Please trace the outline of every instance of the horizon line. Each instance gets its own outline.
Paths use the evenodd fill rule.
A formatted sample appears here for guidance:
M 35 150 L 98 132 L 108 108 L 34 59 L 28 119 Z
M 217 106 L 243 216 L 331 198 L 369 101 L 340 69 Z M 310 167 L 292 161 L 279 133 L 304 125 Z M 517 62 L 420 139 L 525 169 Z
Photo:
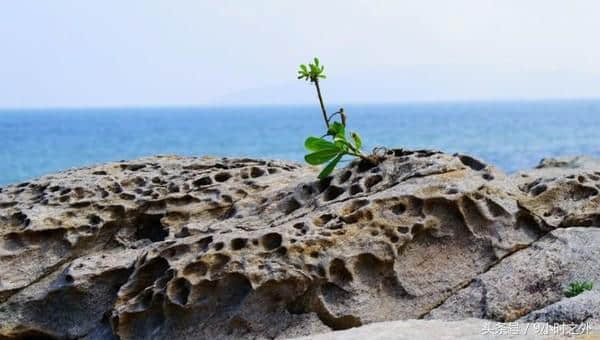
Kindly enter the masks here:
M 277 104 L 265 103 L 235 104 L 184 104 L 150 105 L 143 104 L 135 105 L 111 105 L 103 106 L 99 105 L 77 106 L 42 106 L 20 107 L 0 107 L 0 112 L 13 111 L 39 111 L 54 110 L 58 111 L 81 110 L 111 110 L 126 109 L 139 110 L 182 109 L 236 108 L 275 107 L 304 107 L 316 105 L 306 102 L 300 103 Z M 500 104 L 505 103 L 513 103 L 520 102 L 524 103 L 547 102 L 597 101 L 600 101 L 600 96 L 584 96 L 580 97 L 535 97 L 491 98 L 465 99 L 461 98 L 453 99 L 444 99 L 438 100 L 432 99 L 391 101 L 369 102 L 348 102 L 342 105 L 333 105 L 329 104 L 325 106 L 385 106 L 389 105 L 434 104 L 459 104 L 496 103 Z

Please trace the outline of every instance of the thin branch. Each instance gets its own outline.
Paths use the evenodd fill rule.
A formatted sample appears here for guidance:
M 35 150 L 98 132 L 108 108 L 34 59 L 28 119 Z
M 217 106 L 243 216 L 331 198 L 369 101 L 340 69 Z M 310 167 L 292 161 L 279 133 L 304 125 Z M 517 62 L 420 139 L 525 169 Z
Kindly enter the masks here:
M 332 114 L 328 117 L 328 120 L 331 121 L 331 120 L 334 116 L 343 113 L 340 111 L 338 111 Z
M 334 116 L 336 115 L 340 115 L 341 119 L 342 125 L 346 126 L 346 116 L 343 108 L 339 108 L 341 109 L 337 111 L 329 116 L 328 120 L 331 121 Z
M 323 115 L 323 118 L 325 122 L 327 129 L 329 129 L 329 121 L 327 117 L 327 115 L 322 97 L 319 84 L 318 79 L 315 78 L 314 81 L 315 86 L 316 86 L 318 97 Z

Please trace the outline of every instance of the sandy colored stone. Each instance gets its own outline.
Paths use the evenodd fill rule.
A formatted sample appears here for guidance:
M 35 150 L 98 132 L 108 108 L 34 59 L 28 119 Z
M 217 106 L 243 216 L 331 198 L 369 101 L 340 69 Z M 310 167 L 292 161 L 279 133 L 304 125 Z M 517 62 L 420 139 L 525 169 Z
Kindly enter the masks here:
M 356 161 L 324 180 L 315 180 L 318 169 L 289 162 L 246 159 L 158 156 L 70 170 L 0 189 L 0 337 L 11 339 L 33 337 L 103 339 L 192 339 L 287 338 L 349 328 L 379 321 L 421 318 L 473 287 L 473 282 L 549 236 L 554 225 L 520 202 L 527 199 L 521 182 L 472 157 L 429 151 L 389 150 L 378 166 Z M 551 295 L 534 306 L 541 308 L 557 300 Z
M 411 320 L 380 322 L 342 331 L 332 332 L 299 338 L 296 340 L 405 340 L 424 339 L 447 340 L 465 340 L 512 339 L 516 340 L 537 339 L 555 340 L 562 339 L 590 339 L 600 337 L 600 333 L 594 330 L 573 328 L 561 329 L 545 323 L 501 323 L 478 319 L 467 319 L 459 321 L 424 320 Z
M 524 195 L 520 200 L 521 205 L 543 220 L 550 227 L 593 226 L 600 226 L 600 160 L 588 157 L 568 157 L 570 158 L 545 159 L 534 169 L 519 172 L 513 176 L 514 181 L 522 191 Z

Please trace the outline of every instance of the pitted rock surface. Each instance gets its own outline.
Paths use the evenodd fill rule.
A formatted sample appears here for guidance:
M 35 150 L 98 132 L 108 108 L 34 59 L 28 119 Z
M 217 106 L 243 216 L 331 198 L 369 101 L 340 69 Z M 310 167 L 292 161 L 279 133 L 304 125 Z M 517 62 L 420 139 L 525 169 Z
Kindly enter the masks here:
M 544 175 L 508 177 L 493 167 L 471 157 L 430 151 L 389 150 L 377 166 L 357 160 L 325 180 L 315 180 L 318 169 L 289 162 L 267 160 L 158 156 L 67 171 L 0 189 L 0 339 L 50 338 L 121 339 L 189 339 L 286 338 L 349 328 L 377 321 L 430 317 L 452 299 L 459 305 L 476 304 L 466 292 L 482 277 L 549 236 L 549 230 L 567 225 L 540 213 L 544 204 L 556 204 L 555 195 L 538 203 L 531 193 L 533 181 L 552 182 Z M 573 216 L 590 216 L 595 195 L 584 195 L 577 204 L 563 207 L 575 210 Z M 527 305 L 518 317 L 555 302 L 559 298 L 553 294 L 549 299 Z M 501 313 L 480 316 L 500 319 Z
M 542 219 L 549 225 L 553 227 L 592 226 L 600 226 L 600 160 L 587 157 L 575 157 L 573 158 L 545 159 L 540 162 L 536 169 L 523 171 L 514 175 L 515 181 L 525 195 L 520 201 L 523 206 Z

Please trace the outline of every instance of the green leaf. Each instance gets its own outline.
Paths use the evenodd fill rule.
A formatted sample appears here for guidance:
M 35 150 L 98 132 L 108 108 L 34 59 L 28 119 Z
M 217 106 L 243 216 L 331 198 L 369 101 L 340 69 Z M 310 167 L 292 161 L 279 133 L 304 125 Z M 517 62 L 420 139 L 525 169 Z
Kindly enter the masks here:
M 351 132 L 351 134 L 350 134 L 354 142 L 354 145 L 358 151 L 362 146 L 362 140 L 359 134 L 355 132 Z
M 333 122 L 330 126 L 328 130 L 328 135 L 345 139 L 345 126 L 339 122 Z
M 337 147 L 345 152 L 349 152 L 347 151 L 352 148 L 352 145 L 344 138 L 336 137 L 335 136 L 334 141 Z
M 339 161 L 340 161 L 343 156 L 343 154 L 339 154 L 337 157 L 327 164 L 327 166 L 322 170 L 318 176 L 319 179 L 323 179 L 329 176 L 335 168 L 335 167 Z
M 319 64 L 319 60 L 316 56 L 314 59 L 314 61 L 316 66 L 320 65 Z
M 308 72 L 307 68 L 305 64 L 301 64 L 300 66 L 301 70 L 305 72 L 305 73 Z
M 341 151 L 337 148 L 333 149 L 326 149 L 315 152 L 312 153 L 305 156 L 305 161 L 310 164 L 313 165 L 318 165 L 326 162 L 335 157 L 335 156 Z
M 316 137 L 308 137 L 306 140 L 304 145 L 307 150 L 312 151 L 318 151 L 326 149 L 335 149 L 336 145 L 322 138 Z

